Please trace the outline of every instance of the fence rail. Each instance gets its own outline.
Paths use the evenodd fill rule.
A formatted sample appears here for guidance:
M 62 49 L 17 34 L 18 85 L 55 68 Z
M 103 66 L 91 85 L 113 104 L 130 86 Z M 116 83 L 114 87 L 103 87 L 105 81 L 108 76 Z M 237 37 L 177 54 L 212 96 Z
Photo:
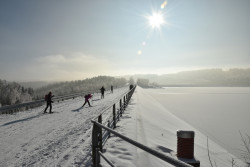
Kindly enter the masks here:
M 113 134 L 118 137 L 135 146 L 155 156 L 161 159 L 166 162 L 171 163 L 169 164 L 175 165 L 179 167 L 192 167 L 192 166 L 183 162 L 166 155 L 161 153 L 146 146 L 140 143 L 125 136 L 117 132 L 110 128 L 103 125 L 98 122 L 92 120 L 92 123 L 99 127 L 100 128 L 102 128 Z
M 150 148 L 119 133 L 113 130 L 116 126 L 116 124 L 119 119 L 122 115 L 129 101 L 132 96 L 136 86 L 135 85 L 130 91 L 125 93 L 118 101 L 111 106 L 110 106 L 106 109 L 99 115 L 90 121 L 93 123 L 92 138 L 92 159 L 93 167 L 95 167 L 99 166 L 100 162 L 100 157 L 102 157 L 110 166 L 114 166 L 114 164 L 106 157 L 102 154 L 104 145 L 110 135 L 111 134 L 112 134 L 139 148 L 159 158 L 168 163 L 181 167 L 192 167 L 192 166 L 184 162 L 166 155 Z M 112 120 L 108 120 L 107 123 L 103 123 L 103 114 L 109 110 L 112 108 L 112 117 L 111 115 Z M 119 105 L 118 109 L 116 109 L 117 104 L 120 104 Z

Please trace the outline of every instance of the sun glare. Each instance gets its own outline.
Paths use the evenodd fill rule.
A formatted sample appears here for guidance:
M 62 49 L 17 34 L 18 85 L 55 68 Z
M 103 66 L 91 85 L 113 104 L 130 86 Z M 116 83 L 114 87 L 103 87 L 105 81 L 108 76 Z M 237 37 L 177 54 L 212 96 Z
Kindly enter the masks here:
M 159 12 L 160 13 L 154 13 L 150 16 L 148 16 L 149 24 L 150 24 L 152 28 L 160 28 L 161 25 L 165 23 L 164 19 L 163 14 Z

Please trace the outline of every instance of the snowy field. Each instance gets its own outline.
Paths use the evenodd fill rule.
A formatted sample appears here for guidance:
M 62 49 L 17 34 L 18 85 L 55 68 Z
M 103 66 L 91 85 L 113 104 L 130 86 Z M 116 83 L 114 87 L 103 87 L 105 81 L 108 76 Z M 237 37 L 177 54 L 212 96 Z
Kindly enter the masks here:
M 92 126 L 91 119 L 107 107 L 113 104 L 113 101 L 124 93 L 130 89 L 126 86 L 125 88 L 115 89 L 113 94 L 107 92 L 104 99 L 100 99 L 100 94 L 94 94 L 93 101 L 93 107 L 89 107 L 86 105 L 84 109 L 77 110 L 84 102 L 84 98 L 78 97 L 80 98 L 73 99 L 58 103 L 53 103 L 53 114 L 43 114 L 42 111 L 45 106 L 22 112 L 11 115 L 0 115 L 0 149 L 1 147 L 0 156 L 0 167 L 15 166 L 89 166 L 91 161 L 89 161 L 91 149 L 91 134 Z
M 246 87 L 219 87 L 215 88 L 211 87 L 191 88 L 173 88 L 169 87 L 164 89 L 146 89 L 145 91 L 149 94 L 169 111 L 178 117 L 197 128 L 205 134 L 225 148 L 231 153 L 239 157 L 242 152 L 241 151 L 243 148 L 239 130 L 243 135 L 247 133 L 250 136 L 250 88 Z
M 0 155 L 0 166 L 67 166 L 90 166 L 91 162 L 90 158 L 91 154 L 91 139 L 92 123 L 89 121 L 94 117 L 121 95 L 128 90 L 128 86 L 126 88 L 115 90 L 113 94 L 109 93 L 105 94 L 105 99 L 100 99 L 100 94 L 95 94 L 93 102 L 94 107 L 86 107 L 83 109 L 77 110 L 83 103 L 83 98 L 77 98 L 58 103 L 53 103 L 54 114 L 42 114 L 43 107 L 45 106 L 11 115 L 0 115 L 0 146 L 1 150 Z M 144 89 L 137 87 L 123 116 L 117 125 L 116 131 L 167 155 L 175 157 L 177 141 L 176 130 L 191 130 L 195 131 L 195 148 L 194 153 L 196 158 L 201 161 L 201 166 L 206 167 L 210 165 L 207 153 L 207 134 L 209 138 L 209 148 L 212 160 L 218 167 L 222 166 L 224 167 L 231 166 L 231 160 L 236 157 L 231 154 L 219 143 L 220 139 L 216 138 L 215 134 L 210 135 L 210 127 L 199 128 L 200 126 L 195 127 L 195 121 L 190 121 L 188 115 L 195 113 L 193 120 L 204 117 L 209 120 L 213 120 L 214 123 L 219 123 L 213 117 L 200 112 L 214 109 L 213 105 L 217 105 L 224 100 L 212 98 L 210 109 L 202 101 L 202 95 L 216 95 L 220 96 L 220 92 L 230 95 L 239 95 L 235 92 L 227 93 L 227 90 L 219 89 L 221 91 L 213 93 L 210 89 L 197 91 L 192 88 Z M 140 167 L 165 166 L 172 166 L 154 157 L 116 137 L 111 135 L 104 148 L 105 154 L 116 166 L 125 167 L 136 166 Z M 241 92 L 237 92 L 249 97 L 248 93 L 240 88 Z M 246 166 L 239 160 L 237 160 L 237 166 Z M 197 105 L 206 110 L 198 111 Z M 245 120 L 250 118 L 241 119 L 242 127 Z M 109 166 L 102 160 L 102 166 Z M 184 96 L 185 95 L 192 95 L 193 98 Z M 241 96 L 241 101 L 246 98 Z M 228 122 L 224 117 L 223 122 Z M 223 131 L 222 136 L 228 131 Z M 192 100 L 196 101 L 196 103 L 191 103 Z M 224 96 L 230 99 L 233 97 Z M 212 103 L 214 100 L 219 103 Z M 176 116 L 178 112 L 181 116 Z

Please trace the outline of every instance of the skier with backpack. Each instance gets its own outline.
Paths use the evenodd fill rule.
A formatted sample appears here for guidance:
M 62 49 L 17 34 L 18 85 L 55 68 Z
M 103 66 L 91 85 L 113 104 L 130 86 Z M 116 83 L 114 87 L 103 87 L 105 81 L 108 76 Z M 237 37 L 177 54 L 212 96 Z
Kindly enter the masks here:
M 52 110 L 52 106 L 53 100 L 52 102 L 52 97 L 54 97 L 54 95 L 52 95 L 52 92 L 50 92 L 46 95 L 45 96 L 45 100 L 47 103 L 47 105 L 44 111 L 44 113 L 47 113 L 46 111 L 48 107 L 50 107 L 50 112 L 48 113 L 53 113 L 51 110 Z
M 84 96 L 85 100 L 85 102 L 82 107 L 84 107 L 86 103 L 88 103 L 89 107 L 93 107 L 90 105 L 89 99 L 93 97 L 92 96 L 91 94 L 88 94 Z

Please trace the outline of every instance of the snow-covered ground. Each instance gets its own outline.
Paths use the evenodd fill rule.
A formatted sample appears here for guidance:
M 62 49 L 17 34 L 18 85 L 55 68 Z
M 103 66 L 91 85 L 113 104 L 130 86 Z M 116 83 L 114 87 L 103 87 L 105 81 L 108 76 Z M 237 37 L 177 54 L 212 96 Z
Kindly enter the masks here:
M 237 156 L 241 156 L 243 148 L 241 138 L 239 131 L 244 135 L 246 134 L 250 135 L 250 111 L 249 113 L 250 105 L 250 87 L 169 87 L 164 89 L 145 89 L 145 91 L 161 104 L 169 111 L 178 117 L 197 128 L 202 132 L 207 135 L 212 139 L 225 148 L 231 153 Z
M 123 93 L 128 90 L 128 86 L 126 88 L 115 90 L 113 94 L 107 93 L 104 99 L 100 99 L 100 94 L 95 94 L 94 99 L 93 107 L 77 110 L 83 103 L 83 98 L 77 98 L 75 99 L 53 104 L 54 114 L 42 114 L 43 107 L 41 107 L 27 111 L 11 115 L 0 115 L 0 146 L 1 150 L 0 155 L 0 166 L 90 166 L 91 162 L 91 139 L 92 123 L 89 121 L 108 106 Z M 195 157 L 201 161 L 201 166 L 205 167 L 210 166 L 207 154 L 207 137 L 197 129 L 173 114 L 161 103 L 151 94 L 153 93 L 148 90 L 137 87 L 123 116 L 119 122 L 115 130 L 131 138 L 163 153 L 171 155 L 176 151 L 177 140 L 176 139 L 176 130 L 195 130 Z M 107 142 L 104 148 L 105 154 L 112 162 L 118 166 L 143 166 L 147 167 L 156 166 L 171 166 L 161 160 L 152 156 L 120 139 L 112 135 Z M 223 166 L 223 167 L 232 166 L 231 161 L 235 157 L 219 145 L 209 139 L 209 148 L 212 160 L 218 167 Z M 237 159 L 237 166 L 246 166 L 243 162 Z M 105 166 L 103 159 L 101 163 Z
M 77 98 L 58 103 L 53 103 L 53 114 L 43 114 L 42 111 L 45 106 L 22 112 L 11 115 L 0 115 L 0 149 L 1 147 L 0 156 L 0 167 L 15 166 L 88 166 L 91 161 L 89 161 L 91 149 L 91 134 L 92 126 L 91 119 L 97 115 L 104 109 L 109 106 L 112 105 L 114 100 L 130 89 L 126 86 L 125 88 L 115 89 L 113 94 L 107 92 L 104 99 L 100 99 L 100 94 L 94 94 L 93 101 L 93 107 L 89 107 L 86 105 L 84 109 L 77 110 L 84 102 L 84 98 Z
M 118 123 L 116 131 L 117 131 L 143 144 L 161 152 L 171 156 L 177 149 L 177 143 L 176 130 L 191 130 L 195 131 L 195 146 L 194 155 L 201 162 L 201 166 L 206 167 L 211 166 L 208 157 L 207 140 L 207 136 L 202 133 L 197 129 L 174 115 L 161 103 L 158 102 L 156 98 L 152 96 L 152 90 L 143 89 L 138 86 L 124 115 Z M 117 137 L 112 136 L 108 141 L 104 149 L 106 151 L 105 155 L 117 166 L 142 166 L 146 167 L 157 166 L 172 166 L 165 162 L 131 145 Z M 236 161 L 236 165 L 241 166 L 247 166 L 244 163 L 231 154 L 225 149 L 216 143 L 209 139 L 209 150 L 213 166 L 217 165 L 219 167 L 232 167 L 232 157 Z M 158 90 L 158 94 L 160 92 L 164 93 L 164 90 Z M 180 104 L 180 107 L 187 107 Z M 104 165 L 105 162 L 101 161 Z

